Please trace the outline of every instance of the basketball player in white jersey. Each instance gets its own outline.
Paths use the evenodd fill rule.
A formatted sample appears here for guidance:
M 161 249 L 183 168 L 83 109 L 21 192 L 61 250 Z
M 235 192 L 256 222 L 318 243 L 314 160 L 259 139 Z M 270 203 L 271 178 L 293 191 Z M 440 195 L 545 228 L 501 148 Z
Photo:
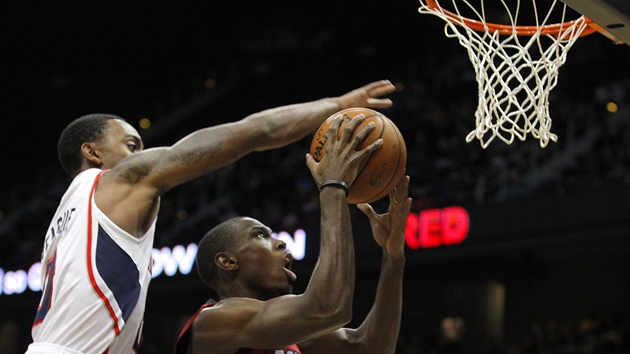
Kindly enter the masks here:
M 65 170 L 74 179 L 63 197 L 46 234 L 42 256 L 42 295 L 32 330 L 33 341 L 25 353 L 135 353 L 142 341 L 142 322 L 151 267 L 151 253 L 160 196 L 176 186 L 230 164 L 250 153 L 281 147 L 294 142 L 314 132 L 324 120 L 339 110 L 351 107 L 385 108 L 391 106 L 391 100 L 378 97 L 394 92 L 394 86 L 387 80 L 371 83 L 341 96 L 266 110 L 237 121 L 195 131 L 171 146 L 144 150 L 143 142 L 136 130 L 121 118 L 107 114 L 87 115 L 72 122 L 62 133 L 58 147 L 60 160 Z

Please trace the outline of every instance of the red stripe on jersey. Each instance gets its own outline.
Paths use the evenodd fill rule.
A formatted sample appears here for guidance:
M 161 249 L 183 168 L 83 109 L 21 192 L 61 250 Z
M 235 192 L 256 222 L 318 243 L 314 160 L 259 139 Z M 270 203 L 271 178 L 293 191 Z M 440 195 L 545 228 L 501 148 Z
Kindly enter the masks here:
M 97 176 L 91 190 L 88 202 L 88 227 L 87 256 L 87 265 L 89 278 L 92 286 L 95 291 L 104 303 L 114 324 L 113 327 L 116 335 L 119 335 L 121 330 L 118 325 L 118 319 L 109 301 L 97 284 L 95 279 L 91 260 L 92 250 L 92 201 L 95 189 L 100 178 L 104 171 L 101 171 Z

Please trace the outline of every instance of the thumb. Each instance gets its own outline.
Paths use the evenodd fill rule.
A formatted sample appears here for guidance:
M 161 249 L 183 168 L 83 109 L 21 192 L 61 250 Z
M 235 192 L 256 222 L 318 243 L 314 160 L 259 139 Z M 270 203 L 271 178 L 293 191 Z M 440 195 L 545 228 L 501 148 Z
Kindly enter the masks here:
M 307 153 L 306 156 L 306 165 L 309 169 L 309 170 L 313 171 L 313 168 L 316 164 L 316 162 L 310 153 Z
M 361 203 L 363 204 L 357 204 L 357 208 L 361 210 L 371 221 L 374 216 L 375 216 L 375 213 L 371 205 L 366 203 Z

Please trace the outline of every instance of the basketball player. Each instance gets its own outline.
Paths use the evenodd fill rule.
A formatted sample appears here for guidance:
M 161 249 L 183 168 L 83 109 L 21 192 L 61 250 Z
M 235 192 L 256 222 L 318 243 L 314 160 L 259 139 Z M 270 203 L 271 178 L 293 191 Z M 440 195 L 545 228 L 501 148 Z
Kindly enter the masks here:
M 325 156 L 318 165 L 309 154 L 307 164 L 318 185 L 327 185 L 320 189 L 321 225 L 321 246 L 319 258 L 305 293 L 291 296 L 291 284 L 297 277 L 290 269 L 292 260 L 284 242 L 271 237 L 271 230 L 255 219 L 244 217 L 231 219 L 210 230 L 200 242 L 197 257 L 198 270 L 203 282 L 218 293 L 219 301 L 210 300 L 199 309 L 186 324 L 177 342 L 176 354 L 204 353 L 211 354 L 250 353 L 254 354 L 367 353 L 383 354 L 394 353 L 400 327 L 402 304 L 402 282 L 404 263 L 404 231 L 411 204 L 408 194 L 409 177 L 404 176 L 390 195 L 390 205 L 387 214 L 378 215 L 367 203 L 358 206 L 370 219 L 374 238 L 383 249 L 381 272 L 374 305 L 367 317 L 357 329 L 340 328 L 351 320 L 354 285 L 354 256 L 352 228 L 344 189 L 338 184 L 326 184 L 326 180 L 341 180 L 350 183 L 356 175 L 356 167 L 348 157 L 361 153 L 356 151 L 357 141 L 346 144 L 351 133 L 351 128 L 344 130 L 339 141 L 332 139 L 336 146 L 327 145 Z M 331 125 L 330 136 L 336 136 L 341 119 Z M 355 118 L 350 124 L 358 125 Z
M 161 195 L 181 184 L 230 164 L 251 152 L 277 148 L 292 143 L 314 132 L 327 117 L 342 109 L 355 106 L 381 108 L 392 106 L 391 100 L 379 97 L 395 91 L 390 81 L 378 81 L 354 90 L 342 96 L 276 108 L 253 114 L 241 120 L 195 131 L 171 146 L 144 150 L 143 142 L 135 129 L 121 118 L 107 114 L 94 114 L 81 117 L 69 124 L 61 135 L 58 147 L 60 160 L 65 171 L 74 178 L 63 197 L 46 234 L 42 256 L 42 295 L 32 330 L 33 342 L 27 350 L 27 354 L 44 353 L 135 353 L 141 342 L 143 316 L 152 263 L 151 258 L 156 221 Z

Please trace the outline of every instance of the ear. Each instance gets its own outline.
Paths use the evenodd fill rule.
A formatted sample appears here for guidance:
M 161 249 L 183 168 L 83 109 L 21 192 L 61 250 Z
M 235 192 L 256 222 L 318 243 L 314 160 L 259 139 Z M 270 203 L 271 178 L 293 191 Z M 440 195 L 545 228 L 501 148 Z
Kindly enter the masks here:
M 215 255 L 214 261 L 218 268 L 223 269 L 227 271 L 233 271 L 238 270 L 239 267 L 238 262 L 235 256 L 228 252 L 220 252 Z
M 101 156 L 97 146 L 93 143 L 86 142 L 81 145 L 81 153 L 83 158 L 89 162 L 99 167 L 102 166 Z

